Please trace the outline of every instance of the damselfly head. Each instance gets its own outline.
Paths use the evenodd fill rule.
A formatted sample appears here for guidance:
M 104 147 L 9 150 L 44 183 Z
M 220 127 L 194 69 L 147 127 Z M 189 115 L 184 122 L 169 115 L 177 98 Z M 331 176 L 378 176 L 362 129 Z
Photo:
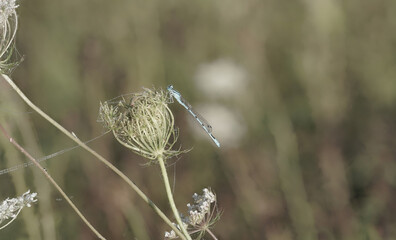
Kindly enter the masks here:
M 167 89 L 168 91 L 173 90 L 173 85 L 168 85 Z

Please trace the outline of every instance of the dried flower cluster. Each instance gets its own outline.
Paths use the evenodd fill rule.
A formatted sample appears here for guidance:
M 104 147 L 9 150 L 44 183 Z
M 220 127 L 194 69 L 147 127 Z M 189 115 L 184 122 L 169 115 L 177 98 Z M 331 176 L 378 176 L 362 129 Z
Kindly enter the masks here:
M 0 224 L 1 224 L 6 220 L 11 219 L 7 224 L 1 227 L 0 228 L 1 229 L 8 225 L 11 222 L 16 218 L 22 209 L 26 206 L 26 207 L 30 207 L 32 203 L 37 201 L 38 200 L 34 198 L 37 196 L 37 193 L 30 193 L 30 190 L 19 197 L 10 199 L 8 198 L 1 203 L 0 206 Z
M 165 159 L 180 154 L 181 150 L 171 150 L 176 142 L 178 137 L 177 131 L 174 127 L 174 118 L 172 112 L 168 107 L 169 97 L 166 91 L 160 90 L 143 89 L 145 91 L 124 96 L 101 103 L 100 107 L 99 120 L 103 123 L 106 128 L 112 131 L 115 137 L 122 145 L 151 160 L 155 160 L 158 156 L 163 155 Z
M 18 18 L 16 12 L 17 5 L 15 0 L 0 0 L 0 73 L 5 73 L 12 70 L 19 62 L 11 59 L 13 55 L 15 49 L 14 45 L 17 28 L 18 23 L 17 22 Z
M 204 188 L 202 196 L 195 193 L 193 195 L 194 204 L 187 203 L 188 211 L 188 216 L 182 216 L 182 220 L 185 228 L 189 230 L 190 234 L 198 233 L 199 234 L 197 239 L 199 239 L 204 235 L 206 231 L 209 231 L 209 228 L 213 226 L 216 221 L 220 218 L 220 214 L 217 210 L 216 201 L 216 196 L 209 188 Z M 178 238 L 178 237 L 173 230 L 169 232 L 165 232 L 165 239 L 174 239 Z M 180 228 L 179 226 L 176 227 Z
M 16 5 L 16 0 L 1 0 L 0 3 L 0 25 L 2 26 L 6 25 L 6 23 L 11 15 L 15 15 L 16 13 L 16 7 L 17 9 L 18 5 Z

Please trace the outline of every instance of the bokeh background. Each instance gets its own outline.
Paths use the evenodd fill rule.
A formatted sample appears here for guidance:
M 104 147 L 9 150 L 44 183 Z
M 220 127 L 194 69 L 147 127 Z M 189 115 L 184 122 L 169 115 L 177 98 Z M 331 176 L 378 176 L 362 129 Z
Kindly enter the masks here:
M 182 107 L 176 104 L 172 105 L 180 133 L 179 143 L 185 148 L 194 148 L 168 168 L 179 210 L 184 212 L 193 192 L 201 193 L 203 187 L 211 187 L 217 194 L 219 207 L 224 213 L 212 231 L 221 239 L 259 239 L 278 240 L 299 239 L 396 239 L 396 2 L 388 0 L 370 1 L 353 0 L 347 1 L 326 0 L 316 1 L 235 0 L 163 1 L 123 0 L 103 1 L 20 0 L 18 9 L 19 23 L 17 47 L 24 60 L 10 75 L 30 99 L 56 120 L 83 140 L 89 140 L 105 132 L 97 121 L 99 102 L 127 93 L 141 91 L 142 87 L 164 88 L 172 83 L 212 125 L 214 134 L 223 145 L 219 150 Z M 76 149 L 42 163 L 96 228 L 108 239 L 161 239 L 168 228 L 154 212 L 114 174 L 91 155 L 81 149 Z M 0 232 L 0 239 L 95 239 L 95 237 L 36 168 L 31 167 L 0 175 L 0 200 L 21 194 L 29 189 L 38 193 L 38 203 L 22 212 L 18 220 Z M 40 157 L 74 146 L 73 142 L 26 106 L 4 81 L 0 81 L 0 119 L 7 129 L 33 156 Z M 109 133 L 89 144 L 132 179 L 166 213 L 171 216 L 158 166 L 144 167 L 145 160 L 122 147 Z M 0 137 L 0 167 L 5 169 L 28 161 L 4 137 Z

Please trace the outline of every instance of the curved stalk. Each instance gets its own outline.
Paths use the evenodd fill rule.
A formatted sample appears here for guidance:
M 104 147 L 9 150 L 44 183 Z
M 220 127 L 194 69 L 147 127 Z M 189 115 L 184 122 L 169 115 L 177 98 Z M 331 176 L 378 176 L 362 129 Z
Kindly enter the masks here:
M 105 239 L 90 223 L 78 209 L 67 195 L 56 182 L 48 173 L 37 161 L 35 158 L 34 158 L 23 148 L 11 137 L 9 135 L 0 123 L 0 129 L 3 133 L 15 147 L 19 149 L 22 153 L 32 161 L 36 166 L 54 186 L 66 200 L 73 209 L 77 214 L 84 222 L 100 239 L 105 240 Z

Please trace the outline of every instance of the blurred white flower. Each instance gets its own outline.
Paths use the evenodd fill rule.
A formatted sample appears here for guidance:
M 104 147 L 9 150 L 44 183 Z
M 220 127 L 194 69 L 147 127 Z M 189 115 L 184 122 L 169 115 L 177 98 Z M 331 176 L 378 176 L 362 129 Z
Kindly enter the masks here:
M 219 141 L 221 143 L 221 147 L 234 147 L 238 146 L 241 140 L 245 134 L 247 129 L 241 117 L 234 111 L 228 110 L 230 109 L 226 107 L 221 105 L 211 105 L 207 104 L 205 105 L 201 105 L 197 107 L 198 112 L 202 114 L 205 118 L 211 125 L 213 129 L 213 133 Z M 198 126 L 193 118 L 189 118 L 188 124 L 194 129 L 194 134 L 203 138 L 208 138 L 204 131 Z
M 219 59 L 213 62 L 202 64 L 198 69 L 195 78 L 197 87 L 206 94 L 211 97 L 233 97 L 237 95 L 246 90 L 247 77 L 247 73 L 243 68 L 232 61 L 227 59 Z
M 229 102 L 233 102 L 237 99 L 243 100 L 248 95 L 247 90 L 248 78 L 247 73 L 243 67 L 228 59 L 219 59 L 212 62 L 203 64 L 197 70 L 195 77 L 195 81 L 197 88 L 201 92 L 212 99 L 225 99 Z M 208 105 L 202 106 L 197 108 L 200 113 L 206 118 L 213 128 L 213 132 L 220 142 L 222 147 L 233 147 L 238 145 L 246 130 L 245 124 L 235 111 L 230 111 L 227 107 L 207 103 Z M 197 133 L 202 131 L 198 131 L 198 128 L 194 128 Z M 191 119 L 191 125 L 195 124 Z M 199 134 L 203 136 L 205 134 Z
M 26 207 L 30 207 L 32 203 L 37 201 L 38 200 L 34 198 L 37 196 L 37 193 L 30 193 L 30 190 L 19 197 L 10 199 L 8 198 L 1 203 L 0 206 L 0 225 L 4 221 L 10 219 L 11 219 L 8 223 L 0 227 L 0 230 L 4 228 L 9 225 L 12 221 L 14 221 L 22 209 L 26 206 Z

